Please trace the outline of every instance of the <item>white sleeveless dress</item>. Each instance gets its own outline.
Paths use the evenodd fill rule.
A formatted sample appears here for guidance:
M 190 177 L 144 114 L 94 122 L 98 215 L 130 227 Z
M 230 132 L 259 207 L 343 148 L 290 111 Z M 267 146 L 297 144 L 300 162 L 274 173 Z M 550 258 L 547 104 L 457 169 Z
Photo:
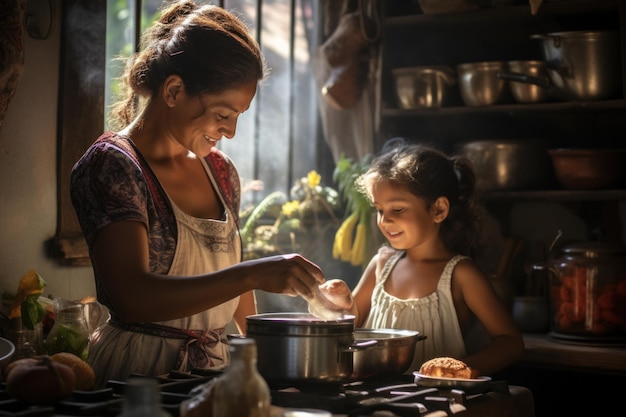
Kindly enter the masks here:
M 434 357 L 445 356 L 460 358 L 466 357 L 466 348 L 454 305 L 451 292 L 451 279 L 453 270 L 459 261 L 466 257 L 459 254 L 448 261 L 439 280 L 436 291 L 423 298 L 415 299 L 400 299 L 389 294 L 384 290 L 384 285 L 398 261 L 405 255 L 405 251 L 399 251 L 391 256 L 383 268 L 372 294 L 371 307 L 369 314 L 363 325 L 364 328 L 380 328 L 414 330 L 428 338 L 417 343 L 413 362 L 407 371 L 408 375 L 419 368 L 422 363 Z

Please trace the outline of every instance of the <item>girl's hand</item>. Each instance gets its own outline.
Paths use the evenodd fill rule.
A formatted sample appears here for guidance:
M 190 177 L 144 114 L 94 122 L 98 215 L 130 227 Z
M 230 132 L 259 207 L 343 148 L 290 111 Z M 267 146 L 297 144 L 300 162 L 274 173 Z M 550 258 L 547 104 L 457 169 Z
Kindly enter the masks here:
M 348 310 L 352 307 L 353 301 L 351 291 L 347 284 L 342 279 L 332 279 L 326 281 L 318 287 L 322 295 L 328 302 L 329 307 L 335 309 Z
M 308 302 L 308 311 L 316 317 L 327 320 L 336 320 L 347 314 L 352 306 L 353 302 L 350 289 L 344 281 L 338 279 L 334 279 L 325 282 L 312 289 L 313 295 L 311 298 L 306 298 Z

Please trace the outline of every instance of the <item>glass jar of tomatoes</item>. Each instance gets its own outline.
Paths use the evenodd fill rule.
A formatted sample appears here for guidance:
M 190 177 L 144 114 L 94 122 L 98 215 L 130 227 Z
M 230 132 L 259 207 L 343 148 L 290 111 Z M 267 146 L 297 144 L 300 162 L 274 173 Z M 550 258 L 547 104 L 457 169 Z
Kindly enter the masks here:
M 560 257 L 545 264 L 533 265 L 534 269 L 547 269 L 550 273 L 549 295 L 551 319 L 550 328 L 553 336 L 568 339 L 586 339 L 612 341 L 626 341 L 626 245 L 597 242 L 572 244 L 562 248 Z

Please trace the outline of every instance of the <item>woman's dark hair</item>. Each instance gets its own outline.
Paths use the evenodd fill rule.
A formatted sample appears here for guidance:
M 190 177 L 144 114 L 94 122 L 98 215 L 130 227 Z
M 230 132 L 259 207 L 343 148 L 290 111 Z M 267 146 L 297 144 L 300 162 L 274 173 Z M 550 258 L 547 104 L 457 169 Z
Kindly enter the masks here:
M 478 209 L 474 203 L 475 177 L 470 160 L 461 156 L 449 156 L 437 149 L 426 145 L 395 140 L 386 145 L 378 156 L 374 158 L 368 170 L 357 179 L 355 185 L 357 189 L 371 200 L 371 190 L 380 182 L 389 182 L 394 186 L 405 190 L 423 199 L 429 208 L 440 197 L 446 197 L 450 202 L 449 216 L 441 223 L 440 236 L 445 245 L 451 250 L 464 255 L 475 256 L 479 244 L 480 218 Z
M 231 12 L 214 5 L 198 5 L 192 0 L 177 0 L 164 5 L 159 19 L 141 35 L 140 51 L 127 60 L 124 72 L 120 78 L 126 95 L 112 107 L 112 114 L 120 126 L 128 124 L 136 114 L 139 97 L 149 98 L 156 94 L 166 78 L 175 73 L 182 78 L 187 93 L 192 96 L 208 93 L 214 94 L 255 81 L 262 81 L 267 74 L 267 67 L 259 46 L 249 32 L 243 21 Z

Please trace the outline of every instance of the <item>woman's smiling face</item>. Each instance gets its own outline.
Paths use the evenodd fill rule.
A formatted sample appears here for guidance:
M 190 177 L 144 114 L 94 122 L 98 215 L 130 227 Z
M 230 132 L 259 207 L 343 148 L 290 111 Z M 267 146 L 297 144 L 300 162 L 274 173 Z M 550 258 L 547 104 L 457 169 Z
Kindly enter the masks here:
M 432 215 L 431 210 L 427 205 L 425 200 L 400 187 L 394 185 L 388 181 L 381 181 L 371 191 L 372 202 L 377 214 L 377 225 L 391 246 L 399 250 L 407 250 L 422 243 L 438 237 L 439 228 Z
M 207 155 L 214 146 L 224 137 L 229 139 L 235 136 L 238 117 L 249 108 L 250 104 L 256 93 L 257 83 L 252 82 L 247 84 L 215 94 L 205 94 L 198 96 L 189 96 L 184 94 L 174 108 L 170 125 L 174 138 L 184 147 L 197 155 Z

